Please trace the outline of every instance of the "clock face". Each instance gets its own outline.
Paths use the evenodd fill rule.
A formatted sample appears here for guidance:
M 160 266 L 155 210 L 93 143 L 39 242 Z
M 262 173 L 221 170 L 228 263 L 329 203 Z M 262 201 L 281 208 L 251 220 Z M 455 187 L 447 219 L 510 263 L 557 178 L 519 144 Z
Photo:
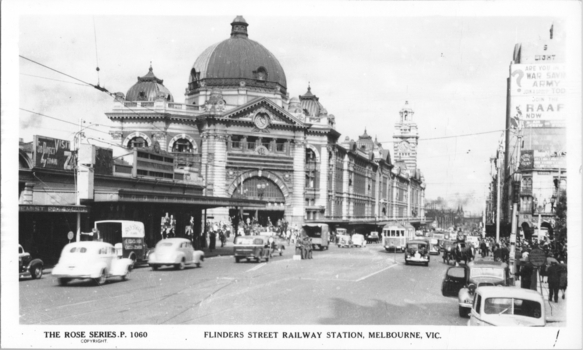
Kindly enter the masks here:
M 399 148 L 399 152 L 408 152 L 410 149 L 411 148 L 409 143 L 406 141 L 401 141 L 403 142 L 399 143 L 398 150 Z
M 266 128 L 269 124 L 269 118 L 267 115 L 263 114 L 259 114 L 255 116 L 254 121 L 255 125 L 260 129 L 262 129 Z

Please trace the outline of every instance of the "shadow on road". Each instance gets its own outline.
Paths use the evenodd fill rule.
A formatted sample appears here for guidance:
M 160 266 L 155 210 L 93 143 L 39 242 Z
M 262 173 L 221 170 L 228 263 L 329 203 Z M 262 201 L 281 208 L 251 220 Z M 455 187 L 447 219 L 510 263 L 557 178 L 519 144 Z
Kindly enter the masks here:
M 364 306 L 353 303 L 340 298 L 331 298 L 331 309 L 335 311 L 333 316 L 319 319 L 319 324 L 330 325 L 433 325 L 466 325 L 467 319 L 459 318 L 457 305 L 434 303 L 408 303 L 402 306 L 392 304 L 379 300 L 374 300 L 373 306 Z

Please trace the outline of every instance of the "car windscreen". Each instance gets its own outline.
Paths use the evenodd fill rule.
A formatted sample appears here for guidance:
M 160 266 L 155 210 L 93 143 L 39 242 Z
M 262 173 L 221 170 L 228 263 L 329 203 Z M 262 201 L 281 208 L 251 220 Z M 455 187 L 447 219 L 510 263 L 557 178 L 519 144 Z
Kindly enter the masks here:
M 504 270 L 503 268 L 491 267 L 473 267 L 470 271 L 470 278 L 479 277 L 493 277 L 501 279 L 504 279 L 505 275 Z
M 508 298 L 496 297 L 494 298 L 487 298 L 484 303 L 484 310 L 485 314 L 512 315 L 516 315 L 536 318 L 540 318 L 542 314 L 541 304 L 539 302 L 531 300 L 516 298 Z
M 426 244 L 422 243 L 409 243 L 406 248 L 415 250 L 422 249 L 426 248 Z
M 263 243 L 263 239 L 254 237 L 237 237 L 236 241 L 236 245 L 262 245 Z

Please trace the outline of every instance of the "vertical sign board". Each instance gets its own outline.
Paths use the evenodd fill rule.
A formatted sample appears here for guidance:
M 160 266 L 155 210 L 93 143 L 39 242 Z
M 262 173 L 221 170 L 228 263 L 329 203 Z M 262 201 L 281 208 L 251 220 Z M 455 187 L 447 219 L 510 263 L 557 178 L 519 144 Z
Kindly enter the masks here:
M 74 152 L 71 151 L 70 146 L 71 146 L 70 141 L 62 140 L 50 137 L 34 135 L 33 152 L 34 167 L 61 170 L 73 170 L 75 165 Z
M 109 175 L 113 175 L 113 149 L 97 147 L 96 149 L 95 162 L 94 166 L 95 174 Z
M 564 64 L 513 64 L 510 69 L 511 87 L 511 106 L 510 117 L 516 121 L 523 123 L 525 128 L 546 128 L 565 127 L 566 113 L 566 99 L 568 92 L 566 70 Z

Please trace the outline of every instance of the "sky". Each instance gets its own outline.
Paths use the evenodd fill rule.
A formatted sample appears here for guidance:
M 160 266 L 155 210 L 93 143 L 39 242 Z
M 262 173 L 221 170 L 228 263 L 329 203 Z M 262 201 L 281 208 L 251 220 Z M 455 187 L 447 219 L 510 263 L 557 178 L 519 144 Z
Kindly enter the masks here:
M 481 214 L 491 178 L 490 158 L 494 156 L 505 125 L 506 97 L 506 81 L 515 43 L 547 39 L 552 23 L 565 13 L 549 5 L 535 16 L 515 5 L 508 10 L 495 4 L 477 3 L 486 6 L 485 11 L 455 2 L 438 3 L 449 7 L 426 6 L 421 9 L 405 2 L 366 3 L 345 3 L 333 12 L 321 2 L 316 4 L 300 3 L 291 7 L 289 2 L 282 2 L 282 8 L 265 12 L 257 11 L 257 7 L 226 6 L 219 11 L 212 11 L 213 7 L 166 7 L 165 11 L 149 8 L 138 16 L 132 8 L 122 7 L 117 11 L 105 13 L 101 7 L 48 13 L 38 11 L 20 16 L 18 28 L 18 54 L 92 84 L 98 83 L 112 92 L 125 92 L 142 76 L 146 74 L 151 62 L 155 74 L 173 94 L 176 102 L 183 102 L 190 69 L 199 55 L 208 47 L 229 37 L 232 20 L 240 14 L 248 21 L 249 38 L 262 44 L 276 56 L 285 71 L 289 96 L 304 95 L 309 84 L 329 113 L 335 115 L 341 138 L 357 139 L 365 130 L 392 151 L 392 137 L 394 126 L 406 101 L 412 106 L 419 132 L 418 165 L 426 180 L 426 200 L 442 197 L 454 208 L 460 203 L 468 213 Z M 18 110 L 18 134 L 25 141 L 31 141 L 35 134 L 71 140 L 80 118 L 97 131 L 87 129 L 85 134 L 91 138 L 109 140 L 107 112 L 113 107 L 113 99 L 108 95 L 65 76 L 20 58 L 17 62 L 18 107 L 64 120 L 68 123 Z

